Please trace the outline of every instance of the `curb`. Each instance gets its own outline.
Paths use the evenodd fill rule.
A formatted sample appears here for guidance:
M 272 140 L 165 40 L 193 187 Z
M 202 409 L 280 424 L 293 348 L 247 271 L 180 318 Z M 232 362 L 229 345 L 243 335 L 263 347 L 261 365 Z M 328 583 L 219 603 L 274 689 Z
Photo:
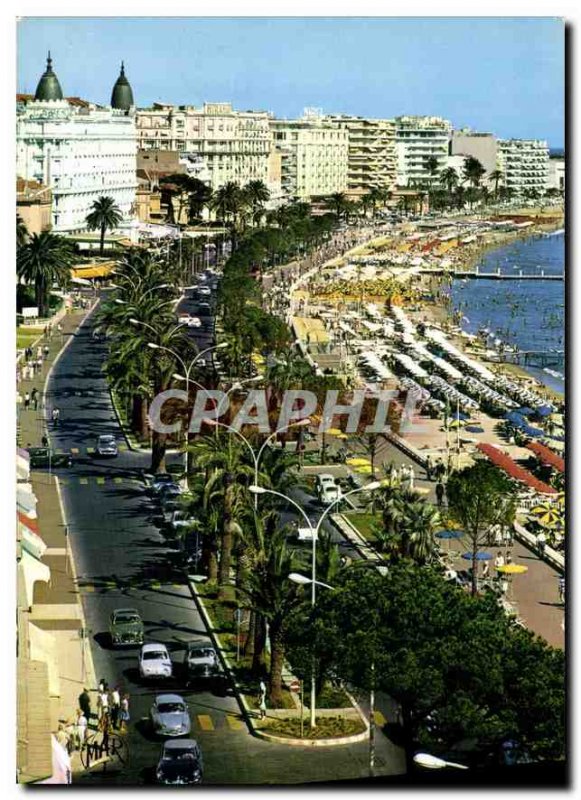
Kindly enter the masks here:
M 254 711 L 249 706 L 235 678 L 231 664 L 223 649 L 218 635 L 214 629 L 209 615 L 196 589 L 195 581 L 190 580 L 190 575 L 185 576 L 208 633 L 218 653 L 223 665 L 234 687 L 235 693 L 250 734 L 266 741 L 299 747 L 322 747 L 346 745 L 368 740 L 369 732 L 369 723 L 357 703 L 347 691 L 347 693 L 353 705 L 365 724 L 365 730 L 360 733 L 347 737 L 340 737 L 310 740 L 276 736 L 254 725 Z

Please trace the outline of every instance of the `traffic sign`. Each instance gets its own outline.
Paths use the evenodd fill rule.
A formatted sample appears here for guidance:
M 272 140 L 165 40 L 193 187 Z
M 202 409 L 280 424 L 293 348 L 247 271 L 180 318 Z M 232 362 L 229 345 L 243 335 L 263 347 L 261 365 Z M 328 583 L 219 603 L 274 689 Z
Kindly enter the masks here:
M 290 691 L 299 693 L 300 689 L 300 681 L 296 679 L 289 684 Z

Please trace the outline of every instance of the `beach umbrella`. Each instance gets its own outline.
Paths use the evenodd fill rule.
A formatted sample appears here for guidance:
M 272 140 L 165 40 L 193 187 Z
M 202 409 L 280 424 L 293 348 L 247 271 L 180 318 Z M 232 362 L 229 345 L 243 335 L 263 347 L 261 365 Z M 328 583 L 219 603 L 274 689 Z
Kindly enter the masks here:
M 333 436 L 338 436 L 342 434 L 343 433 L 340 429 L 336 428 L 330 428 L 322 432 L 324 433 Z
M 526 416 L 527 416 L 531 415 L 535 413 L 534 409 L 524 406 L 525 407 L 518 408 L 514 413 L 520 414 Z
M 548 405 L 543 405 L 537 408 L 535 413 L 539 416 L 544 417 L 548 416 L 553 413 L 554 410 L 552 406 Z
M 528 571 L 528 567 L 524 565 L 512 563 L 510 564 L 506 564 L 498 567 L 496 571 L 511 575 L 522 574 L 526 573 Z
M 466 560 L 470 561 L 474 560 L 474 555 L 477 561 L 482 561 L 491 560 L 493 557 L 491 553 L 480 551 L 475 554 L 472 552 L 467 552 L 462 554 L 462 558 Z
M 370 459 L 361 457 L 353 457 L 346 459 L 346 464 L 353 466 L 366 466 L 371 465 Z
M 562 518 L 562 513 L 556 504 L 545 503 L 535 507 L 530 512 L 537 522 L 544 527 L 551 528 L 558 524 Z
M 459 411 L 455 411 L 452 416 L 455 420 L 457 420 L 464 421 L 470 419 L 469 415 Z
M 371 464 L 365 464 L 363 465 L 355 466 L 354 471 L 360 474 L 370 474 L 372 473 L 372 469 Z
M 466 426 L 465 430 L 468 432 L 473 433 L 482 433 L 485 431 L 482 427 L 474 425 L 468 425 L 470 426 Z
M 447 540 L 458 539 L 462 538 L 464 532 L 461 530 L 449 529 L 445 529 L 436 533 L 436 538 Z

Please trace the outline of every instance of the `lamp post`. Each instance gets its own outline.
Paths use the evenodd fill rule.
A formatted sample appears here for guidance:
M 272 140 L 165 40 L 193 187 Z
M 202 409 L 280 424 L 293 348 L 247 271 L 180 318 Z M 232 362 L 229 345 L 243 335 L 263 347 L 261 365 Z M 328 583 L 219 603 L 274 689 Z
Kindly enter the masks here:
M 237 429 L 225 423 L 210 419 L 205 419 L 204 422 L 210 426 L 221 427 L 237 435 L 246 445 L 251 455 L 254 466 L 254 487 L 258 482 L 258 472 L 260 460 L 265 449 L 269 442 L 279 434 L 293 427 L 303 427 L 310 424 L 310 418 L 305 418 L 291 423 L 276 430 L 267 437 L 256 454 L 248 439 Z M 256 492 L 255 497 L 254 508 L 257 509 L 258 497 Z
M 316 576 L 316 543 L 322 524 L 336 505 L 349 496 L 378 489 L 381 485 L 381 481 L 373 481 L 362 487 L 349 491 L 329 504 L 319 518 L 314 529 L 308 516 L 300 504 L 291 498 L 280 492 L 255 485 L 250 487 L 250 491 L 255 495 L 270 494 L 282 498 L 295 507 L 305 520 L 307 527 L 312 533 L 312 550 L 311 573 L 311 607 L 314 608 L 316 603 L 316 588 L 317 583 Z M 316 728 L 316 691 L 315 682 L 316 677 L 315 660 L 313 655 L 311 682 L 310 727 Z
M 418 753 L 413 756 L 413 761 L 420 766 L 429 769 L 442 769 L 447 767 L 464 770 L 469 769 L 466 765 L 450 762 L 427 753 Z
M 152 349 L 167 352 L 180 363 L 185 374 L 186 390 L 186 394 L 189 399 L 189 386 L 192 382 L 204 391 L 207 391 L 200 384 L 190 378 L 190 374 L 193 369 L 202 356 L 209 352 L 229 346 L 225 342 L 207 348 L 201 351 L 193 358 L 189 364 L 184 361 L 178 353 L 171 348 L 166 347 L 153 342 L 148 342 L 147 346 Z M 184 480 L 187 486 L 187 478 L 188 468 L 187 459 L 188 455 L 187 450 L 188 433 L 186 427 L 185 436 L 185 441 L 186 445 L 184 453 Z M 181 379 L 181 375 L 176 376 Z

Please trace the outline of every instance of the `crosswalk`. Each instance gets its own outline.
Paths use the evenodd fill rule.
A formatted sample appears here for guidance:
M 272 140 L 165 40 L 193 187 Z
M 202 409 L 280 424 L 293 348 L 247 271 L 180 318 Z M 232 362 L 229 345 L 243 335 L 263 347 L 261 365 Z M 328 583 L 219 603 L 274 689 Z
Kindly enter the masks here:
M 58 448 L 54 450 L 55 454 L 60 455 L 69 454 L 75 456 L 82 454 L 90 456 L 94 456 L 96 451 L 94 447 L 87 446 L 83 448 L 76 447 L 72 447 L 68 449 Z M 118 452 L 127 452 L 129 448 L 128 448 L 127 444 L 122 442 L 118 444 Z
M 59 481 L 62 485 L 69 486 L 77 485 L 84 486 L 91 486 L 108 487 L 124 485 L 129 485 L 143 488 L 144 484 L 142 479 L 125 476 L 109 475 L 75 476 L 66 475 L 62 477 L 59 475 Z
M 207 733 L 215 731 L 224 732 L 237 732 L 247 730 L 246 724 L 239 716 L 229 713 L 215 712 L 211 714 L 204 713 L 202 714 L 191 714 L 191 727 L 192 733 Z
M 186 583 L 174 581 L 162 584 L 159 580 L 141 581 L 131 582 L 111 579 L 94 581 L 80 579 L 78 587 L 80 592 L 89 594 L 102 592 L 135 590 L 146 591 L 159 591 L 163 588 L 184 589 Z

